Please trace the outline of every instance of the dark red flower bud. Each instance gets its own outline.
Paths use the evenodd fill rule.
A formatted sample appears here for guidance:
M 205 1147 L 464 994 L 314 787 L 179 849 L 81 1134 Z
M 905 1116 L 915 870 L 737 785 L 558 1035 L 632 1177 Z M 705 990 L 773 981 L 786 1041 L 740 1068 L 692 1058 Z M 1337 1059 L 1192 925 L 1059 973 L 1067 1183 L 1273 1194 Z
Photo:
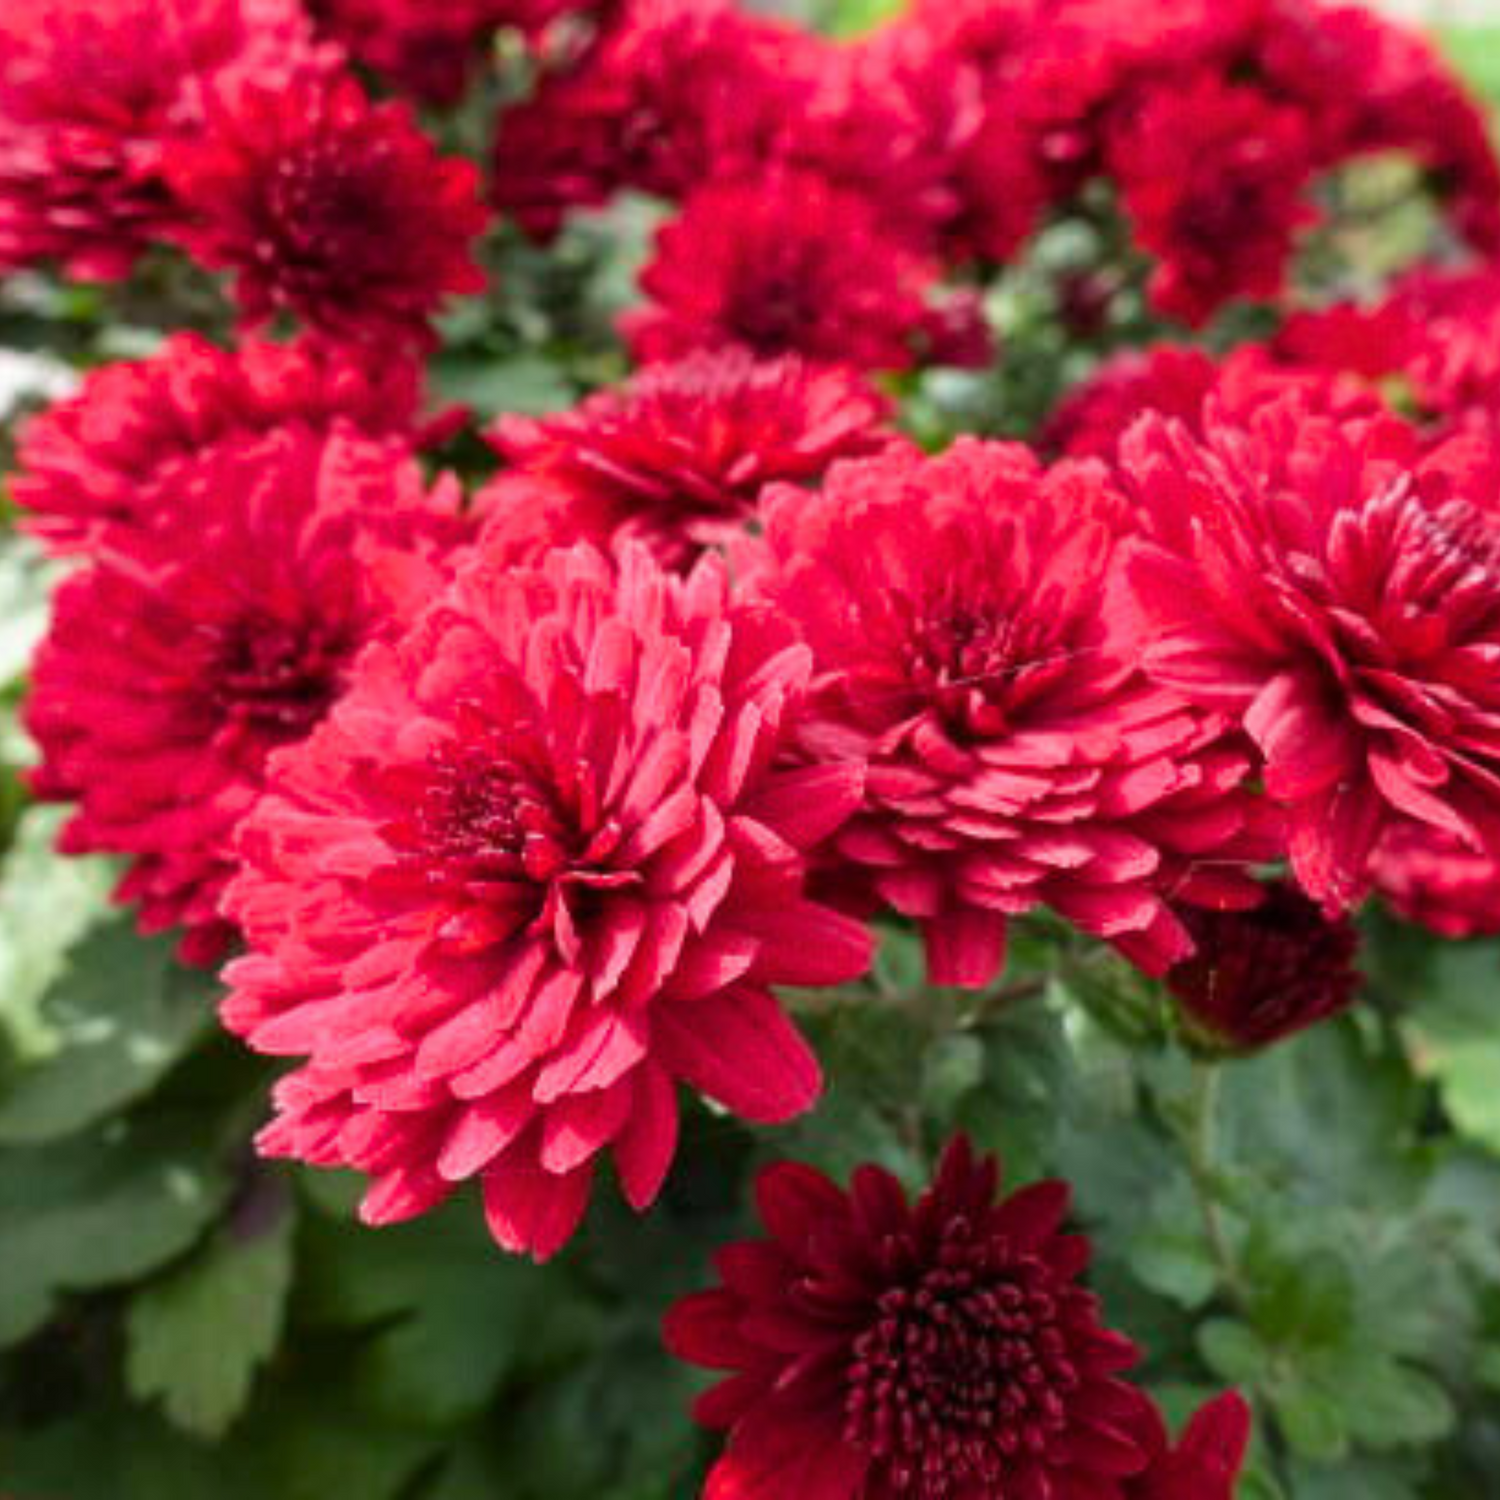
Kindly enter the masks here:
M 1351 1002 L 1360 978 L 1353 963 L 1357 943 L 1355 928 L 1346 919 L 1327 920 L 1318 907 L 1289 884 L 1276 884 L 1260 907 L 1245 911 L 1184 910 L 1181 914 L 1198 947 L 1196 955 L 1170 971 L 1166 984 L 1180 1002 L 1187 1032 L 1194 1041 L 1215 1051 L 1246 1052 L 1275 1043 L 1343 1011 Z

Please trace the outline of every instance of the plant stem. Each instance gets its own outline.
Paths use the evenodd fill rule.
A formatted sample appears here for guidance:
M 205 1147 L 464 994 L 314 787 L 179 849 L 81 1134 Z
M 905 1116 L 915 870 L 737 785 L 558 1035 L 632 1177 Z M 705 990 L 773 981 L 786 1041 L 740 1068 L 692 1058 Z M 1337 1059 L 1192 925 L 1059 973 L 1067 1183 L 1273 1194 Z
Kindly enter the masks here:
M 1197 1200 L 1209 1249 L 1223 1286 L 1233 1302 L 1242 1308 L 1247 1299 L 1245 1282 L 1227 1232 L 1216 1186 L 1217 1132 L 1222 1071 L 1219 1063 L 1199 1059 L 1195 1064 L 1188 1125 L 1184 1136 L 1189 1174 Z

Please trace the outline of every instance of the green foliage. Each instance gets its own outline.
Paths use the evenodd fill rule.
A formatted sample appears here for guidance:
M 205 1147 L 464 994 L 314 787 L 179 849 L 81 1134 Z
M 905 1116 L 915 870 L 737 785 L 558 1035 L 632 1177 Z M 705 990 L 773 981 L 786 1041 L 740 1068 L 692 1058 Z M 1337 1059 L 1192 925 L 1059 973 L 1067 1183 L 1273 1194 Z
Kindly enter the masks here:
M 187 1433 L 211 1439 L 221 1436 L 244 1410 L 257 1369 L 273 1354 L 280 1340 L 293 1269 L 291 1213 L 273 1199 L 269 1223 L 232 1221 L 185 1263 L 144 1288 L 132 1299 L 126 1322 L 127 1348 L 126 1383 L 132 1395 L 144 1401 L 158 1398 L 169 1420 Z

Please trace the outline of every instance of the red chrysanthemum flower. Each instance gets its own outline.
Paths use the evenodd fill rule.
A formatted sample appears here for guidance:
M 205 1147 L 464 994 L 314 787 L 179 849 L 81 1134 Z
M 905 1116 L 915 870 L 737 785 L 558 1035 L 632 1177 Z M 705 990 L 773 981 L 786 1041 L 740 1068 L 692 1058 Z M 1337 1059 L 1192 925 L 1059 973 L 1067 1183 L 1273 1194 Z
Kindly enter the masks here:
M 323 29 L 363 64 L 422 101 L 437 106 L 454 105 L 463 96 L 485 44 L 501 28 L 510 27 L 534 34 L 567 10 L 584 9 L 589 0 L 419 0 L 308 0 L 308 8 Z
M 1291 857 L 1302 887 L 1333 910 L 1351 904 L 1370 888 L 1370 856 L 1389 828 L 1410 821 L 1450 834 L 1476 854 L 1500 855 L 1500 550 L 1500 526 L 1490 485 L 1471 482 L 1487 469 L 1470 454 L 1423 456 L 1420 435 L 1395 418 L 1340 418 L 1314 408 L 1300 385 L 1238 419 L 1209 408 L 1201 434 L 1152 416 L 1133 429 L 1122 446 L 1121 470 L 1153 537 L 1133 545 L 1125 569 L 1140 615 L 1142 657 L 1155 680 L 1240 718 L 1263 757 L 1266 792 L 1286 810 Z
M 1238 870 L 1252 808 L 1239 791 L 1250 757 L 1224 735 L 1223 721 L 1148 683 L 1136 668 L 1137 646 L 1110 592 L 1127 518 L 1097 469 L 1074 466 L 1045 473 L 1022 446 L 962 440 L 936 460 L 905 450 L 834 466 L 818 495 L 772 490 L 765 503 L 766 539 L 747 559 L 756 587 L 803 630 L 817 662 L 819 691 L 801 739 L 809 755 L 869 763 L 865 806 L 830 842 L 831 877 L 854 896 L 863 892 L 921 923 L 934 982 L 982 986 L 1002 966 L 1007 917 L 1047 904 L 1156 973 L 1185 956 L 1191 945 L 1169 899 L 1234 904 L 1256 900 L 1257 890 Z
M 1155 1406 L 1148 1407 L 1147 1425 L 1144 1435 L 1151 1457 L 1145 1470 L 1127 1479 L 1121 1491 L 1127 1500 L 1233 1500 L 1251 1437 L 1252 1413 L 1243 1397 L 1231 1390 L 1204 1405 L 1192 1417 L 1175 1447 Z
M 1265 5 L 1254 35 L 1253 65 L 1272 92 L 1297 104 L 1318 137 L 1320 158 L 1329 162 L 1391 149 L 1408 153 L 1425 167 L 1448 203 L 1451 218 L 1473 247 L 1488 255 L 1500 248 L 1500 167 L 1493 151 L 1487 114 L 1427 38 L 1360 4 L 1298 4 Z
M 109 530 L 120 525 L 199 524 L 192 474 L 214 475 L 218 449 L 291 426 L 324 432 L 341 426 L 367 434 L 421 440 L 426 434 L 420 421 L 421 379 L 417 365 L 397 358 L 377 365 L 346 347 L 310 341 L 284 346 L 252 340 L 232 352 L 221 349 L 194 333 L 171 337 L 159 352 L 145 360 L 107 365 L 87 376 L 79 392 L 35 418 L 22 430 L 18 468 L 10 489 L 29 529 L 59 553 L 94 550 Z
M 1201 433 L 1212 396 L 1212 409 L 1230 420 L 1244 420 L 1261 405 L 1282 400 L 1296 386 L 1307 409 L 1338 418 L 1372 417 L 1386 410 L 1376 393 L 1361 379 L 1314 370 L 1289 368 L 1267 348 L 1248 344 L 1218 363 L 1200 349 L 1185 346 L 1161 345 L 1146 351 L 1129 351 L 1110 360 L 1063 400 L 1044 426 L 1042 446 L 1070 457 L 1113 459 L 1125 434 L 1147 411 L 1179 421 L 1195 433 Z
M 1359 937 L 1347 918 L 1326 918 L 1317 906 L 1290 884 L 1278 883 L 1268 887 L 1263 903 L 1243 911 L 1185 910 L 1182 915 L 1195 943 L 1195 954 L 1168 974 L 1167 987 L 1180 1003 L 1185 1031 L 1191 1040 L 1209 1050 L 1230 1053 L 1251 1052 L 1280 1041 L 1340 1013 L 1352 1003 L 1360 978 L 1353 964 Z
M 574 68 L 545 75 L 534 97 L 500 116 L 492 189 L 497 205 L 539 238 L 555 233 L 569 208 L 600 205 L 627 186 L 674 200 L 713 176 L 765 160 L 823 59 L 823 44 L 805 32 L 749 13 L 727 0 L 630 0 Z
M 728 1376 L 698 1400 L 697 1420 L 728 1432 L 727 1448 L 709 1477 L 704 1500 L 992 1500 L 1001 1495 L 1120 1500 L 1149 1457 L 1135 1430 L 1149 1431 L 1148 1402 L 1119 1376 L 1139 1357 L 1131 1342 L 1101 1326 L 1097 1299 L 1077 1283 L 1091 1253 L 1086 1239 L 1062 1232 L 1070 1191 L 1061 1181 L 1041 1182 L 999 1199 L 999 1166 L 993 1157 L 977 1159 L 962 1136 L 948 1146 L 931 1188 L 912 1206 L 894 1177 L 876 1165 L 859 1168 L 847 1193 L 809 1166 L 783 1162 L 761 1172 L 755 1189 L 767 1237 L 724 1246 L 714 1258 L 723 1286 L 682 1299 L 667 1315 L 664 1334 L 673 1354 Z
M 1120 113 L 1109 134 L 1109 161 L 1138 242 L 1160 260 L 1149 289 L 1156 308 L 1191 324 L 1201 324 L 1226 301 L 1237 298 L 1273 299 L 1281 290 L 1297 232 L 1314 216 L 1304 196 L 1316 163 L 1304 113 L 1279 104 L 1256 88 L 1226 83 L 1213 73 L 1148 89 Z
M 642 547 L 625 548 L 617 562 L 585 545 L 551 553 L 538 569 L 515 569 L 489 556 L 481 543 L 450 590 L 396 647 L 366 653 L 350 692 L 310 742 L 277 758 L 274 788 L 241 831 L 242 870 L 225 904 L 254 951 L 229 968 L 225 1021 L 260 1051 L 309 1059 L 276 1093 L 280 1117 L 260 1138 L 263 1151 L 370 1173 L 363 1217 L 381 1224 L 426 1211 L 468 1178 L 481 1180 L 490 1229 L 503 1246 L 546 1258 L 572 1235 L 586 1204 L 597 1156 L 611 1148 L 626 1197 L 639 1209 L 653 1201 L 676 1148 L 675 1084 L 685 1082 L 751 1121 L 778 1122 L 809 1108 L 820 1090 L 818 1066 L 769 986 L 844 982 L 865 970 L 870 944 L 863 927 L 804 898 L 805 851 L 841 822 L 859 799 L 858 767 L 781 769 L 777 763 L 812 669 L 806 650 L 770 612 L 731 601 L 722 565 L 705 559 L 685 581 L 660 570 Z
M 488 544 L 495 554 L 531 561 L 552 545 L 630 537 L 644 541 L 663 565 L 683 572 L 704 551 L 742 533 L 762 488 L 771 481 L 814 483 L 836 458 L 872 453 L 892 441 L 887 402 L 851 370 L 814 368 L 794 357 L 759 362 L 744 350 L 728 350 L 646 368 L 622 388 L 598 393 L 573 412 L 543 419 L 505 418 L 490 439 L 512 466 L 481 493 L 476 504 L 488 521 Z
M 927 299 L 937 269 L 887 233 L 872 202 L 806 171 L 777 170 L 754 178 L 711 183 L 690 196 L 680 216 L 659 231 L 654 259 L 641 274 L 641 285 L 656 304 L 628 315 L 624 327 L 636 356 L 644 360 L 672 359 L 699 349 L 739 345 L 767 358 L 794 352 L 812 360 L 869 369 L 898 369 L 910 366 L 920 355 L 934 323 Z
M 1431 828 L 1406 824 L 1391 829 L 1374 853 L 1371 876 L 1375 890 L 1401 916 L 1449 939 L 1500 935 L 1500 859 L 1468 849 L 1454 837 Z
M 0 271 L 55 259 L 69 275 L 99 279 L 122 278 L 145 247 L 176 229 L 182 217 L 161 175 L 165 142 L 201 128 L 208 99 L 232 95 L 251 80 L 280 88 L 294 73 L 326 65 L 312 46 L 305 17 L 295 0 L 75 0 L 8 0 L 0 14 Z
M 333 336 L 404 346 L 431 342 L 428 320 L 450 294 L 480 292 L 486 279 L 470 254 L 472 242 L 487 223 L 476 167 L 461 158 L 441 157 L 401 103 L 373 106 L 355 81 L 342 76 L 331 80 L 303 80 L 283 91 L 248 89 L 236 107 L 215 112 L 203 141 L 173 145 L 165 164 L 170 183 L 193 218 L 183 241 L 204 265 L 237 272 L 236 293 L 246 324 L 255 325 L 286 312 Z
M 1206 396 L 1214 385 L 1220 368 L 1205 350 L 1189 346 L 1161 345 L 1144 350 L 1130 350 L 1109 360 L 1064 398 L 1046 422 L 1040 442 L 1045 450 L 1077 458 L 1112 458 L 1124 433 L 1147 411 L 1155 411 L 1196 425 Z
M 1381 300 L 1368 306 L 1348 303 L 1292 317 L 1280 332 L 1274 348 L 1291 365 L 1352 374 L 1372 382 L 1401 381 L 1401 394 L 1415 408 L 1435 440 L 1465 427 L 1500 434 L 1500 272 L 1488 267 L 1456 272 L 1423 267 L 1402 278 Z
M 301 429 L 221 447 L 177 497 L 183 525 L 112 530 L 93 567 L 69 578 L 57 592 L 52 629 L 37 654 L 26 720 L 42 751 L 37 792 L 79 805 L 61 840 L 66 853 L 111 852 L 131 859 L 117 898 L 138 905 L 142 930 L 185 929 L 181 952 L 190 963 L 212 962 L 233 934 L 216 909 L 234 863 L 230 837 L 259 792 L 269 751 L 303 737 L 327 711 L 359 647 L 414 609 L 437 579 L 428 555 L 452 540 L 457 494 L 446 490 L 430 501 L 407 447 Z

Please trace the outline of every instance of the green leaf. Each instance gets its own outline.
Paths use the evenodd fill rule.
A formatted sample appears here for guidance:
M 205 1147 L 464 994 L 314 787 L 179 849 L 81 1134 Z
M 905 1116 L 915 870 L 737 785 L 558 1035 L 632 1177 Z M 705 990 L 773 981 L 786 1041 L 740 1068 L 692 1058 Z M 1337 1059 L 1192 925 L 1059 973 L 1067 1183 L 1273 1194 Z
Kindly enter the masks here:
M 29 539 L 12 535 L 5 538 L 0 550 L 0 688 L 9 687 L 27 671 L 36 646 L 46 629 L 49 591 L 56 572 L 55 566 L 48 563 L 40 547 Z
M 1341 1458 L 1348 1449 L 1349 1434 L 1344 1410 L 1338 1400 L 1313 1382 L 1298 1377 L 1278 1384 L 1271 1392 L 1271 1399 L 1282 1434 L 1293 1451 L 1305 1458 L 1321 1462 L 1330 1462 Z
M 1447 1393 L 1433 1378 L 1401 1362 L 1366 1352 L 1363 1357 L 1345 1363 L 1338 1393 L 1354 1435 L 1362 1445 L 1379 1450 L 1394 1447 L 1431 1445 L 1451 1433 L 1458 1417 Z
M 64 969 L 39 1002 L 38 1014 L 49 1035 L 51 1052 L 45 1059 L 19 1071 L 0 1095 L 0 1146 L 53 1140 L 77 1131 L 148 1093 L 165 1073 L 212 1026 L 214 985 L 206 975 L 182 969 L 173 961 L 171 941 L 138 937 L 129 918 L 121 917 L 89 933 L 68 956 Z
M 505 414 L 544 415 L 571 406 L 577 392 L 555 363 L 538 357 L 526 355 L 505 359 L 464 352 L 440 355 L 433 365 L 434 392 L 441 401 L 457 403 L 472 407 L 483 424 Z
M 964 1099 L 983 1083 L 985 1070 L 985 1048 L 981 1039 L 971 1034 L 951 1033 L 938 1039 L 928 1050 L 923 1059 L 920 1092 L 922 1106 L 928 1114 L 949 1123 Z
M 1161 1194 L 1149 1224 L 1132 1239 L 1127 1257 L 1131 1271 L 1143 1284 L 1187 1308 L 1194 1309 L 1208 1303 L 1217 1288 L 1219 1276 L 1209 1244 L 1194 1217 L 1194 1207 L 1186 1183 L 1180 1183 Z
M 199 1119 L 172 1114 L 147 1122 L 117 1122 L 44 1149 L 0 1151 L 0 1348 L 15 1343 L 40 1327 L 63 1292 L 129 1283 L 186 1250 L 221 1209 L 228 1185 Z
M 1215 1319 L 1203 1325 L 1198 1332 L 1199 1348 L 1210 1367 L 1228 1382 L 1250 1386 L 1258 1384 L 1264 1377 L 1270 1358 L 1269 1352 L 1253 1330 L 1241 1323 L 1228 1319 Z
M 257 1370 L 272 1355 L 280 1339 L 291 1278 L 294 1217 L 286 1200 L 271 1205 L 273 1220 L 269 1226 L 252 1226 L 253 1233 L 231 1224 L 186 1263 L 135 1296 L 127 1320 L 127 1383 L 132 1394 L 141 1399 L 158 1399 L 169 1418 L 185 1431 L 207 1438 L 220 1437 L 244 1411 Z
M 360 1357 L 356 1384 L 369 1405 L 410 1422 L 444 1425 L 476 1412 L 486 1404 L 520 1353 L 528 1326 L 559 1290 L 558 1275 L 502 1255 L 490 1239 L 475 1205 L 466 1201 L 421 1221 L 376 1231 L 314 1219 L 307 1224 L 307 1276 L 304 1290 L 311 1310 L 321 1319 L 356 1326 L 380 1325 Z
M 107 912 L 113 873 L 106 860 L 61 858 L 53 849 L 59 827 L 68 814 L 60 808 L 34 808 L 21 820 L 14 844 L 0 869 L 0 1038 L 21 1062 L 46 1055 L 57 1043 L 40 1010 L 42 997 L 65 965 L 67 953 L 74 943 Z

